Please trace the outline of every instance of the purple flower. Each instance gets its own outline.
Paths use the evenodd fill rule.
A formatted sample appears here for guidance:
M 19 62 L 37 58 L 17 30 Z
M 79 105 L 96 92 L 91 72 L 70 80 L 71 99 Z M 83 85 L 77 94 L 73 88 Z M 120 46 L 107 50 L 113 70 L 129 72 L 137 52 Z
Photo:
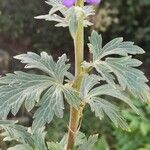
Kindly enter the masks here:
M 100 3 L 102 1 L 100 0 L 87 0 L 85 1 L 89 4 L 96 5 Z
M 64 5 L 69 8 L 73 6 L 76 2 L 78 0 L 63 0 L 63 5 Z M 102 1 L 100 0 L 86 0 L 87 3 L 92 5 L 96 5 L 100 3 Z
M 77 0 L 63 0 L 63 5 L 64 5 L 69 8 L 73 6 Z

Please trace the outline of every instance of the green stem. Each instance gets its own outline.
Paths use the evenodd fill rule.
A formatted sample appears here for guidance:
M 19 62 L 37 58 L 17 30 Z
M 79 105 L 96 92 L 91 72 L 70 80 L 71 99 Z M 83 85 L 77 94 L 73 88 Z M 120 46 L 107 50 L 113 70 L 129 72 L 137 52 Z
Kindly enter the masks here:
M 78 27 L 75 38 L 74 38 L 75 56 L 75 79 L 73 87 L 77 89 L 78 91 L 80 88 L 80 86 L 83 75 L 84 74 L 81 67 L 81 63 L 83 62 L 84 58 L 84 31 L 83 20 L 83 16 L 81 16 L 78 23 Z M 82 120 L 82 112 L 85 104 L 81 103 L 79 108 L 78 110 L 72 107 L 70 107 L 70 117 L 68 133 L 68 139 L 67 150 L 73 150 L 73 147 L 75 142 L 76 134 L 79 129 L 79 125 L 81 120 Z M 76 6 L 81 7 L 85 6 L 84 5 L 84 1 L 82 0 L 78 0 L 76 4 Z

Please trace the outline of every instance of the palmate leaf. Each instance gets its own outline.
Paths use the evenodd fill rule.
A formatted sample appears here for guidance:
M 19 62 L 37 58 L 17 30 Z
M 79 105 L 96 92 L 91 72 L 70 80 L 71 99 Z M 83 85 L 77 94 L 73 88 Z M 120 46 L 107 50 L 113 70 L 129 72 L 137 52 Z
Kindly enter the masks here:
M 98 76 L 94 75 L 85 75 L 85 76 L 82 81 L 80 93 L 81 93 L 80 96 L 83 100 L 84 101 L 90 105 L 92 111 L 96 113 L 94 114 L 101 119 L 104 118 L 104 114 L 106 114 L 117 127 L 119 126 L 124 129 L 128 130 L 128 126 L 124 119 L 120 114 L 120 112 L 117 106 L 116 106 L 110 102 L 108 102 L 104 96 L 110 96 L 116 98 L 116 100 L 120 100 L 124 102 L 130 106 L 136 113 L 139 113 L 138 109 L 136 108 L 132 102 L 127 96 L 127 95 L 118 88 L 114 88 L 114 87 L 108 84 L 102 84 L 100 79 Z
M 1 131 L 3 129 L 6 131 L 1 134 L 5 137 L 4 140 L 5 141 L 9 141 L 16 140 L 21 143 L 23 144 L 27 144 L 32 147 L 34 146 L 33 141 L 32 137 L 31 139 L 31 134 L 27 132 L 27 128 L 23 127 L 24 126 L 18 125 L 16 123 L 16 121 L 0 120 L 0 127 Z
M 125 130 L 129 130 L 127 123 L 126 123 L 124 118 L 121 116 L 119 111 L 117 107 L 104 99 L 100 98 L 93 98 L 89 103 L 92 111 L 95 112 L 95 116 L 100 118 L 101 120 L 104 116 L 104 112 L 106 114 L 115 125 L 117 128 L 118 126 Z
M 41 93 L 49 87 L 52 86 L 52 83 L 49 77 L 47 76 L 31 74 L 29 74 L 22 72 L 15 72 L 15 74 L 7 74 L 7 76 L 0 78 L 0 113 L 1 117 L 6 118 L 10 110 L 11 110 L 12 114 L 16 115 L 16 114 L 20 108 L 23 102 L 25 101 L 25 106 L 28 111 L 30 111 L 34 106 L 36 104 L 34 103 L 39 101 Z
M 42 71 L 56 80 L 57 80 L 62 83 L 65 75 L 66 75 L 69 68 L 70 68 L 70 64 L 67 64 L 68 60 L 66 56 L 66 54 L 65 54 L 60 57 L 59 58 L 57 62 L 54 61 L 51 55 L 49 55 L 45 52 L 41 52 L 41 55 L 37 55 L 36 53 L 28 52 L 27 54 L 23 54 L 15 56 L 14 58 L 20 60 L 21 60 L 21 62 L 26 64 L 28 64 L 24 67 L 29 69 L 33 68 L 38 69 Z
M 33 126 L 35 129 L 42 126 L 47 123 L 50 123 L 52 121 L 54 114 L 58 117 L 61 118 L 63 117 L 64 102 L 63 101 L 63 93 L 64 91 L 65 98 L 68 99 L 68 103 L 73 106 L 76 107 L 77 107 L 77 103 L 79 102 L 79 99 L 76 93 L 77 92 L 70 88 L 67 89 L 67 87 L 63 89 L 58 86 L 57 87 L 53 86 L 54 87 L 49 88 L 43 96 L 41 100 L 43 102 L 39 108 L 37 110 L 34 115 L 35 121 L 34 119 Z
M 148 100 L 150 95 L 149 94 L 149 88 L 147 84 L 144 83 L 149 81 L 148 80 L 146 77 L 145 77 L 143 72 L 133 67 L 137 67 L 142 63 L 136 59 L 132 59 L 131 57 L 124 57 L 122 58 L 107 58 L 106 61 L 106 66 L 108 66 L 111 70 L 117 77 L 119 83 L 124 90 L 127 87 L 130 92 L 134 95 L 138 97 L 143 100 Z
M 143 100 L 147 101 L 149 98 L 150 94 L 150 90 L 146 83 L 148 81 L 143 72 L 136 68 L 137 67 L 138 67 L 142 64 L 139 60 L 135 59 L 134 60 L 129 54 L 135 55 L 136 54 L 140 54 L 144 53 L 144 50 L 138 46 L 134 45 L 134 43 L 132 42 L 125 42 L 124 43 L 123 38 L 118 38 L 114 39 L 108 43 L 103 47 L 102 44 L 102 37 L 95 31 L 93 31 L 91 37 L 88 39 L 90 39 L 90 43 L 88 44 L 90 49 L 90 51 L 93 55 L 93 62 L 87 63 L 89 62 L 85 62 L 84 61 L 83 66 L 87 68 L 95 68 L 96 70 L 102 77 L 105 80 L 110 84 L 115 87 L 116 85 L 116 77 L 119 84 L 123 90 L 127 90 L 136 97 L 140 98 Z M 110 55 L 118 55 L 118 58 L 112 57 L 106 57 Z
M 57 62 L 54 62 L 51 56 L 44 52 L 41 53 L 41 56 L 30 52 L 30 53 L 19 55 L 14 58 L 21 60 L 22 62 L 27 64 L 24 68 L 33 68 L 38 69 L 42 71 L 48 75 L 42 75 L 30 74 L 22 72 L 15 72 L 15 74 L 8 74 L 4 77 L 0 78 L 0 116 L 5 119 L 10 111 L 15 115 L 18 111 L 23 103 L 25 102 L 25 108 L 29 111 L 34 107 L 36 103 L 40 106 L 35 113 L 34 117 L 35 119 L 33 123 L 33 129 L 44 126 L 46 123 L 50 123 L 52 120 L 54 115 L 63 118 L 64 100 L 63 102 L 64 97 L 70 105 L 77 108 L 80 102 L 78 94 L 69 84 L 64 85 L 64 78 L 68 76 L 68 70 L 70 65 L 66 64 L 67 60 L 66 55 L 62 55 Z
M 0 129 L 4 129 L 4 131 L 2 134 L 2 136 L 6 137 L 4 139 L 4 141 L 10 141 L 15 140 L 21 144 L 19 144 L 13 147 L 11 147 L 7 150 L 47 150 L 47 148 L 45 142 L 45 138 L 46 132 L 44 132 L 44 127 L 40 128 L 37 129 L 36 132 L 29 131 L 26 127 L 16 124 L 16 122 L 15 121 L 1 120 L 0 121 Z
M 129 54 L 143 54 L 144 52 L 144 50 L 138 46 L 134 45 L 134 42 L 128 42 L 130 41 L 125 42 L 124 43 L 123 38 L 116 38 L 111 41 L 108 43 L 103 47 L 102 44 L 102 39 L 101 35 L 100 35 L 95 31 L 93 31 L 91 35 L 91 37 L 89 37 L 90 42 L 89 45 L 90 49 L 93 54 L 93 61 L 99 60 L 106 56 L 114 54 L 117 54 L 123 56 L 127 56 Z

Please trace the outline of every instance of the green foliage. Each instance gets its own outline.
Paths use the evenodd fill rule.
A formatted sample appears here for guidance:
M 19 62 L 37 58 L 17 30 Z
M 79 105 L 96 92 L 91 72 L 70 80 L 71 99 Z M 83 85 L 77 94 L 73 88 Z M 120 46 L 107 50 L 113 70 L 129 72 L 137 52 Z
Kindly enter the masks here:
M 117 79 L 118 83 L 122 89 L 123 90 L 127 89 L 127 90 L 135 96 L 139 97 L 144 100 L 146 101 L 148 100 L 150 95 L 149 92 L 149 87 L 144 83 L 148 81 L 143 72 L 134 67 L 136 67 L 141 66 L 141 64 L 140 60 L 134 59 L 130 56 L 127 54 L 140 54 L 144 53 L 143 49 L 135 45 L 132 45 L 135 43 L 129 42 L 123 42 L 123 38 L 117 38 L 113 40 L 108 43 L 103 47 L 102 46 L 102 42 L 101 35 L 98 35 L 98 33 L 94 31 L 93 32 L 90 38 L 90 44 L 88 44 L 90 49 L 90 51 L 93 55 L 93 62 L 88 63 L 86 62 L 83 63 L 83 66 L 87 68 L 93 67 L 109 84 L 115 87 L 115 76 Z M 119 58 L 111 57 L 106 57 L 108 58 L 105 57 L 113 54 L 113 55 L 117 55 L 124 56 Z
M 98 136 L 99 135 L 93 135 L 88 138 L 86 138 L 85 134 L 81 132 L 78 132 L 77 135 L 75 144 L 74 149 L 75 150 L 85 150 L 85 149 L 89 150 L 93 149 L 94 144 L 97 142 Z M 67 134 L 65 134 L 61 141 L 59 143 L 49 142 L 48 145 L 49 149 L 52 150 L 56 150 L 60 149 L 61 150 L 65 150 L 67 143 L 67 138 L 68 138 Z
M 0 120 L 0 128 L 6 130 L 1 134 L 6 137 L 3 139 L 6 141 L 10 141 L 15 140 L 20 143 L 15 146 L 8 149 L 9 150 L 41 150 L 47 150 L 45 143 L 45 137 L 46 133 L 44 132 L 44 128 L 39 128 L 35 131 L 37 132 L 33 132 L 22 126 L 14 123 L 17 123 L 14 121 Z
M 91 36 L 89 45 L 90 51 L 93 55 L 93 61 L 89 63 L 90 62 L 83 62 L 83 66 L 87 69 L 95 68 L 100 75 L 100 77 L 95 75 L 91 76 L 87 76 L 85 77 L 81 87 L 81 96 L 83 100 L 87 103 L 89 103 L 92 111 L 95 111 L 95 115 L 102 119 L 105 112 L 110 119 L 114 122 L 116 126 L 120 125 L 123 129 L 127 129 L 127 126 L 121 116 L 117 109 L 114 105 L 99 96 L 108 95 L 122 100 L 130 106 L 134 111 L 138 112 L 138 111 L 130 99 L 124 91 L 129 91 L 133 95 L 146 101 L 148 100 L 149 96 L 149 86 L 144 82 L 148 81 L 142 72 L 134 67 L 138 67 L 142 62 L 127 55 L 129 54 L 144 53 L 143 49 L 135 45 L 131 42 L 123 42 L 123 38 L 117 38 L 111 41 L 102 48 L 102 40 L 101 36 L 97 32 L 93 31 Z M 107 58 L 105 57 L 113 54 L 123 56 L 118 58 L 110 57 Z M 98 80 L 106 81 L 108 84 L 101 85 Z M 116 77 L 118 82 L 116 84 Z M 98 86 L 94 88 L 94 86 Z
M 127 124 L 125 123 L 124 119 L 120 116 L 120 112 L 119 112 L 117 107 L 106 100 L 101 96 L 108 95 L 114 97 L 121 100 L 125 102 L 129 105 L 137 112 L 139 112 L 138 111 L 127 96 L 126 96 L 118 89 L 113 88 L 113 86 L 106 84 L 100 86 L 100 84 L 97 79 L 99 79 L 97 76 L 93 75 L 88 76 L 88 74 L 84 79 L 82 83 L 81 90 L 81 96 L 84 101 L 90 105 L 92 111 L 95 111 L 95 115 L 101 119 L 104 117 L 104 113 L 113 121 L 116 126 L 119 126 L 123 128 L 128 130 Z M 98 86 L 94 88 L 93 88 L 94 86 Z
M 57 149 L 61 150 L 64 150 L 63 146 L 61 144 L 52 142 L 49 142 L 48 144 L 48 148 L 51 150 L 59 150 Z
M 94 136 L 90 136 L 87 141 L 84 142 L 79 148 L 79 150 L 83 150 L 88 149 L 86 150 L 91 150 L 93 146 L 97 141 L 98 135 L 92 135 Z
M 35 17 L 37 19 L 45 19 L 47 21 L 53 21 L 57 22 L 56 27 L 69 27 L 70 32 L 73 38 L 75 36 L 78 25 L 78 24 L 80 21 L 81 16 L 85 17 L 83 23 L 86 28 L 89 25 L 93 25 L 87 19 L 89 16 L 94 14 L 94 10 L 93 7 L 89 6 L 84 6 L 82 10 L 80 7 L 75 7 L 67 8 L 63 5 L 61 0 L 57 0 L 53 1 L 52 0 L 48 0 L 46 3 L 52 7 L 47 15 L 43 15 Z M 55 12 L 59 11 L 62 14 L 60 15 L 59 15 Z
M 89 16 L 94 14 L 94 10 L 93 7 L 89 6 L 84 6 L 82 10 L 80 7 L 73 7 L 69 8 L 69 9 L 64 6 L 61 0 L 57 0 L 53 1 L 52 0 L 48 0 L 46 3 L 51 6 L 53 7 L 50 10 L 48 15 L 44 15 L 35 17 L 37 19 L 44 19 L 48 21 L 53 21 L 57 22 L 56 27 L 66 27 L 68 26 L 72 28 L 76 28 L 74 26 L 75 23 L 77 25 L 81 14 L 82 15 L 83 15 L 85 20 L 84 21 L 84 26 L 91 25 L 92 25 L 86 18 Z M 59 11 L 62 15 L 64 17 L 61 17 L 61 15 L 57 15 L 56 12 Z M 69 26 L 69 25 L 71 21 L 71 26 Z
M 150 121 L 149 116 L 150 112 L 149 111 L 150 107 L 143 104 L 141 104 L 138 102 L 137 104 L 142 114 L 142 116 L 141 118 L 136 115 L 136 114 L 132 112 L 128 109 L 123 111 L 123 113 L 126 119 L 128 120 L 130 128 L 131 128 L 131 132 L 128 133 L 128 132 L 125 133 L 119 130 L 115 130 L 114 133 L 114 134 L 116 138 L 116 149 L 119 150 L 126 150 L 130 149 L 135 150 L 147 150 L 149 149 L 150 135 L 150 125 L 149 127 Z M 124 144 L 127 143 L 129 144 Z
M 25 101 L 25 108 L 29 111 L 36 105 L 40 106 L 35 113 L 34 117 L 35 119 L 33 123 L 33 128 L 36 129 L 52 121 L 54 115 L 60 118 L 64 117 L 63 116 L 63 111 L 64 107 L 63 96 L 69 104 L 75 107 L 79 105 L 80 100 L 76 91 L 68 84 L 64 84 L 64 77 L 68 75 L 68 70 L 70 65 L 66 64 L 67 60 L 66 55 L 62 55 L 57 62 L 54 62 L 51 56 L 44 52 L 42 52 L 40 56 L 34 53 L 29 52 L 29 53 L 16 56 L 15 58 L 21 60 L 22 62 L 28 64 L 24 67 L 29 68 L 35 68 L 41 70 L 48 75 L 41 75 L 31 74 L 20 72 L 15 72 L 15 74 L 8 74 L 0 79 L 0 97 L 1 95 L 0 101 L 1 105 L 0 106 L 0 114 L 2 118 L 6 118 L 11 109 L 12 114 L 16 114 L 20 108 L 23 102 Z M 5 102 L 2 100 L 6 100 Z
M 31 137 L 30 138 L 30 133 L 27 132 L 27 128 L 23 127 L 19 125 L 14 124 L 16 123 L 15 121 L 1 120 L 0 123 L 0 127 L 4 129 L 6 131 L 2 133 L 4 134 L 2 135 L 4 135 L 7 137 L 3 140 L 7 141 L 5 140 L 16 140 L 22 143 L 27 143 L 32 146 L 33 141 Z
M 99 75 L 90 74 L 85 74 L 82 81 L 79 93 L 71 85 L 71 81 L 74 77 L 68 71 L 69 67 L 68 60 L 65 54 L 60 57 L 56 63 L 51 56 L 44 52 L 39 55 L 30 52 L 16 56 L 15 58 L 26 64 L 25 68 L 30 69 L 37 69 L 43 72 L 45 75 L 39 75 L 21 72 L 16 72 L 13 74 L 8 74 L 0 79 L 0 101 L 1 105 L 0 113 L 2 118 L 6 118 L 10 110 L 15 115 L 18 111 L 23 103 L 28 111 L 32 110 L 34 106 L 39 106 L 33 117 L 34 119 L 32 126 L 34 131 L 42 127 L 47 123 L 50 123 L 55 115 L 61 119 L 63 116 L 64 103 L 63 99 L 65 98 L 70 105 L 78 109 L 80 99 L 90 106 L 91 111 L 95 112 L 95 116 L 101 119 L 104 118 L 105 113 L 115 125 L 129 131 L 129 128 L 121 114 L 117 106 L 114 105 L 111 101 L 107 100 L 108 96 L 119 99 L 127 104 L 138 114 L 138 110 L 130 99 L 127 90 L 136 97 L 141 98 L 146 101 L 148 100 L 149 88 L 146 83 L 147 79 L 142 72 L 135 67 L 139 66 L 142 62 L 127 55 L 129 54 L 140 54 L 144 52 L 140 47 L 136 46 L 131 42 L 123 42 L 121 38 L 117 38 L 111 41 L 102 48 L 102 39 L 100 35 L 94 31 L 91 36 L 89 46 L 91 53 L 93 53 L 93 62 L 83 62 L 83 66 L 87 69 L 95 68 Z M 84 140 L 81 144 L 75 146 L 80 150 L 84 150 L 85 147 L 91 149 L 96 141 L 97 136 L 90 136 L 88 140 Z M 59 143 L 49 143 L 51 149 L 56 149 L 59 147 L 62 149 L 66 146 Z M 32 143 L 36 143 L 37 147 L 41 148 L 40 146 L 44 144 L 44 135 L 41 141 L 36 140 Z M 146 134 L 145 123 L 141 125 L 142 134 Z M 25 149 L 28 145 L 18 145 L 13 148 L 17 149 L 21 147 Z M 113 54 L 119 55 L 119 58 L 113 57 L 106 58 L 106 56 Z M 39 138 L 35 133 L 34 139 Z M 71 80 L 66 83 L 65 78 Z M 34 132 L 38 134 L 42 134 L 42 130 L 38 132 L 40 133 Z M 140 83 L 140 86 L 137 84 Z
M 105 136 L 102 136 L 98 141 L 97 145 L 95 145 L 94 150 L 109 150 L 109 147 L 106 139 Z
M 82 108 L 81 104 L 89 105 L 92 112 L 94 112 L 96 117 L 102 120 L 106 114 L 116 126 L 126 130 L 130 130 L 124 118 L 129 119 L 127 114 L 123 117 L 119 108 L 117 107 L 118 103 L 113 102 L 112 98 L 123 101 L 125 103 L 130 106 L 135 113 L 139 114 L 139 111 L 131 99 L 134 97 L 148 102 L 150 95 L 150 90 L 146 82 L 148 81 L 143 72 L 138 69 L 141 63 L 138 59 L 132 58 L 132 55 L 139 54 L 143 54 L 144 50 L 132 42 L 124 42 L 122 38 L 113 39 L 104 46 L 102 44 L 102 37 L 95 31 L 93 31 L 89 39 L 90 42 L 88 46 L 93 57 L 92 61 L 88 62 L 85 61 L 77 67 L 81 67 L 81 74 L 78 74 L 75 79 L 73 75 L 68 71 L 70 67 L 66 54 L 64 54 L 55 62 L 52 57 L 43 51 L 40 55 L 30 52 L 16 56 L 15 59 L 17 59 L 24 63 L 26 69 L 35 69 L 39 71 L 39 74 L 27 73 L 19 71 L 13 73 L 9 73 L 5 76 L 0 78 L 0 117 L 5 120 L 10 112 L 14 115 L 16 115 L 22 105 L 24 104 L 27 111 L 31 111 L 35 107 L 37 108 L 33 116 L 34 120 L 30 130 L 20 125 L 18 125 L 13 121 L 0 120 L 0 126 L 6 131 L 2 134 L 6 137 L 4 140 L 15 140 L 18 142 L 16 146 L 9 148 L 9 150 L 15 150 L 20 149 L 27 150 L 45 150 L 49 149 L 56 150 L 58 149 L 65 150 L 67 146 L 68 135 L 66 133 L 60 142 L 46 142 L 45 137 L 46 133 L 44 131 L 46 123 L 50 123 L 54 117 L 63 118 L 64 114 L 64 98 L 70 106 L 75 108 L 82 117 L 79 107 Z M 92 6 L 84 6 L 83 8 L 74 6 L 70 8 L 66 8 L 62 3 L 62 0 L 48 0 L 46 3 L 52 6 L 52 8 L 48 15 L 44 15 L 36 17 L 38 19 L 44 19 L 50 21 L 55 21 L 57 22 L 56 26 L 69 27 L 70 32 L 73 37 L 78 34 L 77 29 L 81 22 L 85 27 L 92 24 L 88 21 L 88 17 L 94 13 Z M 96 147 L 106 149 L 108 148 L 107 140 L 103 137 L 102 141 L 97 142 L 98 134 L 90 135 L 88 139 L 82 132 L 76 132 L 76 138 L 74 148 L 76 150 L 90 150 Z M 143 136 L 148 135 L 150 130 L 147 124 L 148 120 L 145 119 L 145 122 L 140 123 L 140 130 Z M 132 143 L 124 146 L 122 150 L 131 149 Z M 131 127 L 130 123 L 130 128 L 138 123 L 133 122 Z M 78 79 L 77 88 L 74 82 Z M 92 69 L 98 73 L 96 74 L 92 73 Z M 149 147 L 148 143 L 144 147 L 145 148 Z M 75 45 L 78 49 L 79 45 Z M 81 75 L 81 79 L 77 77 Z M 83 119 L 79 115 L 79 119 Z

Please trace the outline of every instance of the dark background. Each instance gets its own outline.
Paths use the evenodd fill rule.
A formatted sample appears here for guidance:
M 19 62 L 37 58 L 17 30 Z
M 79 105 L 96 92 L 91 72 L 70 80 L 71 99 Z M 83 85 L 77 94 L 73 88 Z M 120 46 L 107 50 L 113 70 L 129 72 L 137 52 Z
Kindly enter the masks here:
M 3 75 L 8 72 L 12 72 L 15 70 L 23 69 L 23 65 L 13 59 L 13 56 L 22 53 L 29 51 L 33 51 L 39 53 L 45 51 L 53 55 L 55 59 L 63 53 L 66 53 L 72 64 L 71 72 L 74 70 L 73 42 L 67 28 L 55 28 L 53 22 L 46 22 L 43 20 L 35 20 L 34 16 L 45 14 L 49 11 L 50 7 L 44 3 L 44 0 L 0 0 L 0 74 Z M 87 44 L 91 29 L 94 29 L 101 33 L 103 38 L 104 44 L 113 38 L 118 37 L 122 37 L 126 40 L 134 41 L 138 45 L 142 47 L 147 52 L 143 55 L 135 56 L 143 62 L 141 69 L 145 72 L 147 77 L 150 77 L 150 37 L 150 0 L 103 0 L 100 6 L 96 8 L 98 14 L 92 18 L 94 26 L 85 30 L 86 37 L 85 40 Z M 114 128 L 107 119 L 100 122 L 87 110 L 85 113 L 85 118 L 81 129 L 88 134 L 92 134 L 97 132 L 103 137 L 100 143 L 105 148 L 101 150 L 105 150 L 108 145 L 110 150 L 116 149 L 117 150 L 150 150 L 150 107 L 143 104 L 138 104 L 145 117 L 141 118 L 132 113 L 127 109 L 124 113 L 130 125 L 133 129 L 131 133 L 126 132 L 119 129 Z M 56 117 L 49 127 L 48 138 L 56 140 L 60 138 L 67 129 L 68 114 L 66 114 L 64 120 L 58 120 Z M 31 114 L 22 109 L 17 117 L 23 124 L 30 125 L 32 113 Z M 88 54 L 88 50 L 85 43 L 85 47 L 86 57 Z M 0 143 L 0 148 L 3 147 Z

